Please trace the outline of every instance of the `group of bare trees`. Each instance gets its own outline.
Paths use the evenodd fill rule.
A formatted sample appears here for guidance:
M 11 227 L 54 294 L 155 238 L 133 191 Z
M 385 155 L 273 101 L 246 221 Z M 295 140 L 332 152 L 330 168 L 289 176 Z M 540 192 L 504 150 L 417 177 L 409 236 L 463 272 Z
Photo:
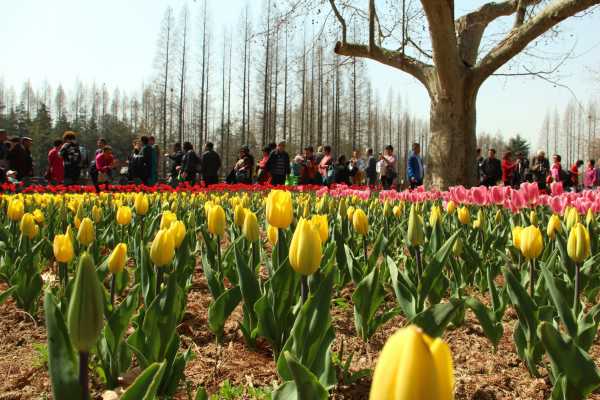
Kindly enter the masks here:
M 409 102 L 401 88 L 390 88 L 387 93 L 378 93 L 371 84 L 364 60 L 348 59 L 334 54 L 329 43 L 324 41 L 318 26 L 290 17 L 289 10 L 279 9 L 273 0 L 267 0 L 254 11 L 248 6 L 242 10 L 236 27 L 223 27 L 222 31 L 212 23 L 209 2 L 205 0 L 180 10 L 166 9 L 158 34 L 153 79 L 141 84 L 138 91 L 124 92 L 110 84 L 76 82 L 68 87 L 26 82 L 20 91 L 0 80 L 0 123 L 14 130 L 8 121 L 16 119 L 33 119 L 40 105 L 44 103 L 56 125 L 59 119 L 81 134 L 91 146 L 98 135 L 106 131 L 107 115 L 116 118 L 128 127 L 131 135 L 123 135 L 113 140 L 127 140 L 143 134 L 156 136 L 161 146 L 168 147 L 175 142 L 191 141 L 198 149 L 211 140 L 223 154 L 227 166 L 234 162 L 239 145 L 248 144 L 258 156 L 261 146 L 284 139 L 293 154 L 306 146 L 332 145 L 336 154 L 350 154 L 352 150 L 373 147 L 376 152 L 391 143 L 401 156 L 408 154 L 412 141 L 421 142 L 426 151 L 428 142 L 428 123 L 414 116 L 409 110 Z
M 577 99 L 572 99 L 562 111 L 557 108 L 547 112 L 542 124 L 539 137 L 540 148 L 545 150 L 549 154 L 560 154 L 564 160 L 570 164 L 579 159 L 583 160 L 592 159 L 596 160 L 600 158 L 600 103 L 591 99 L 585 104 L 580 103 Z

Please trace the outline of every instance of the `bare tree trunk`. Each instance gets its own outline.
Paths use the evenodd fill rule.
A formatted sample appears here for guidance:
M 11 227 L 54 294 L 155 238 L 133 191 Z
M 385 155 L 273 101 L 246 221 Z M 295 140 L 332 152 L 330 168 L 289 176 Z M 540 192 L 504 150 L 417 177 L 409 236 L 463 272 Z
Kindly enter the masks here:
M 200 102 L 200 113 L 199 120 L 200 118 L 199 129 L 200 127 L 199 133 L 200 139 L 199 146 L 202 147 L 205 134 L 204 131 L 204 122 L 205 118 L 204 114 L 205 106 L 204 100 L 205 100 L 206 60 L 206 48 L 207 12 L 207 4 L 208 0 L 204 0 L 203 16 L 203 20 L 202 25 L 203 25 L 202 44 L 202 56 L 201 79 Z
M 270 99 L 269 96 L 269 90 L 270 77 L 269 73 L 270 53 L 270 35 L 271 37 L 270 26 L 271 0 L 268 0 L 267 5 L 267 17 L 266 34 L 265 57 L 264 79 L 263 92 L 263 114 L 262 119 L 262 143 L 263 145 L 267 142 L 268 136 L 269 117 L 268 112 L 268 107 Z

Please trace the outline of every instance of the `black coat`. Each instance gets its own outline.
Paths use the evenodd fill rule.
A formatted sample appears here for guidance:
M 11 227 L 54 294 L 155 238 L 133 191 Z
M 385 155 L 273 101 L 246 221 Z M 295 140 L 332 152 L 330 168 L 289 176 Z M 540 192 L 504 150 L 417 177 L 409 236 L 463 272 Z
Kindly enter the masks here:
M 221 167 L 221 160 L 219 155 L 213 150 L 206 150 L 202 155 L 200 160 L 202 173 L 203 177 L 209 177 L 213 178 L 218 176 L 218 172 Z

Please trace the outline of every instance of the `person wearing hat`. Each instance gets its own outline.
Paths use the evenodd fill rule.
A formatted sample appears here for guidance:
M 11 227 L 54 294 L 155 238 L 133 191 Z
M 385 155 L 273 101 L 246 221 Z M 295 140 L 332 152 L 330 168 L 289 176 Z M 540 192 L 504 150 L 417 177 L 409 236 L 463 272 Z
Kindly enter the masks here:
M 536 155 L 533 159 L 530 165 L 531 165 L 530 171 L 533 181 L 537 183 L 540 190 L 547 190 L 547 178 L 550 171 L 550 165 L 545 153 L 543 150 L 539 150 Z
M 271 176 L 271 184 L 274 186 L 280 185 L 284 185 L 287 177 L 291 171 L 289 154 L 285 150 L 286 143 L 282 141 L 277 145 L 276 149 L 271 152 L 269 159 L 267 163 L 267 169 Z
M 80 148 L 76 141 L 75 133 L 71 131 L 66 131 L 63 135 L 63 139 L 64 143 L 59 152 L 60 157 L 63 159 L 64 171 L 64 185 L 76 185 L 80 179 L 81 171 L 81 165 L 82 157 Z

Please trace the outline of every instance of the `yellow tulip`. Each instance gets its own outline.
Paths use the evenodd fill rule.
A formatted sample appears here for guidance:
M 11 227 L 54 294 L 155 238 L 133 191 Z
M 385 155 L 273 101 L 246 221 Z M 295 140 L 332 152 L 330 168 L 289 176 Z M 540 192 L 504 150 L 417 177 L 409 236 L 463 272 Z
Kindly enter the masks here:
M 454 256 L 456 257 L 460 257 L 463 253 L 463 249 L 464 247 L 462 239 L 460 237 L 458 238 L 457 238 L 453 246 L 452 251 Z
M 435 227 L 441 217 L 441 212 L 439 207 L 437 206 L 432 206 L 430 212 L 429 220 L 429 224 L 431 227 Z M 413 212 L 413 208 L 411 206 L 411 213 Z
M 119 225 L 127 225 L 131 222 L 132 218 L 132 212 L 130 207 L 126 206 L 121 206 L 117 209 L 116 220 Z
M 402 215 L 402 211 L 403 211 L 401 207 L 399 206 L 394 206 L 393 209 L 393 214 L 396 218 L 400 218 Z
M 55 257 L 58 262 L 64 263 L 68 263 L 73 259 L 74 255 L 74 251 L 72 241 L 68 233 L 64 234 L 60 234 L 55 236 L 53 242 L 53 252 Z
M 540 230 L 537 226 L 531 225 L 522 230 L 519 236 L 520 248 L 522 254 L 527 260 L 535 259 L 539 257 L 543 249 L 543 240 L 542 235 Z
M 21 233 L 29 239 L 32 239 L 38 234 L 39 230 L 35 222 L 34 216 L 29 213 L 25 213 L 22 217 L 20 223 L 20 229 Z
M 165 230 L 170 228 L 171 224 L 177 220 L 177 218 L 176 214 L 175 214 L 170 211 L 164 211 L 161 217 L 160 230 Z
M 590 239 L 590 235 L 588 230 L 582 223 L 577 223 L 570 231 L 567 245 L 567 249 L 569 257 L 576 263 L 581 263 L 587 259 L 590 255 L 591 250 Z
M 513 246 L 518 249 L 520 249 L 520 239 L 523 228 L 519 226 L 516 226 L 512 228 L 512 238 Z
M 547 227 L 547 234 L 549 238 L 554 239 L 557 233 L 561 231 L 561 223 L 560 218 L 556 215 L 552 215 L 549 220 Z
M 239 227 L 243 227 L 246 214 L 246 209 L 240 204 L 239 204 L 235 206 L 234 211 L 234 224 Z
M 158 267 L 166 266 L 171 262 L 174 256 L 175 252 L 175 245 L 173 236 L 166 230 L 161 229 L 157 233 L 151 245 L 150 254 L 151 259 L 154 264 Z
M 39 225 L 43 224 L 45 221 L 45 217 L 43 213 L 40 209 L 36 209 L 35 211 L 34 209 L 33 215 L 35 222 Z
M 272 190 L 269 194 L 266 201 L 266 218 L 268 223 L 273 226 L 280 229 L 287 229 L 290 225 L 293 218 L 293 214 L 291 193 L 287 191 L 277 190 Z
M 95 223 L 97 224 L 101 222 L 103 215 L 102 208 L 101 208 L 95 204 L 92 208 L 92 217 Z
M 208 213 L 208 232 L 213 235 L 223 237 L 225 230 L 226 222 L 226 218 L 224 210 L 221 206 L 217 205 L 211 207 Z
M 318 269 L 322 258 L 321 239 L 320 235 L 317 229 L 314 225 L 305 219 L 301 218 L 292 238 L 289 251 L 289 258 L 290 264 L 295 271 L 302 275 L 311 275 Z
M 20 221 L 24 214 L 24 202 L 18 199 L 13 199 L 9 204 L 7 212 L 8 217 L 11 221 L 16 222 Z
M 458 218 L 460 223 L 464 225 L 468 225 L 469 224 L 471 219 L 469 209 L 464 206 L 459 209 L 458 210 Z
M 353 220 L 353 216 L 355 211 L 355 208 L 353 206 L 349 206 L 351 207 L 348 207 L 346 212 L 348 220 L 351 221 Z
M 112 274 L 116 274 L 123 271 L 125 267 L 127 260 L 127 245 L 124 243 L 118 243 L 113 250 L 110 255 L 108 259 L 108 269 Z
M 408 243 L 412 246 L 421 246 L 425 241 L 424 237 L 423 224 L 422 217 L 418 213 L 414 204 L 411 207 L 409 216 L 407 237 Z M 437 218 L 432 222 L 432 217 L 436 211 L 432 209 L 430 217 L 430 223 L 433 227 L 437 222 Z M 439 213 L 439 209 L 436 208 L 438 213 Z
M 529 218 L 531 225 L 538 226 L 538 218 L 537 214 L 535 210 L 531 210 L 529 217 Z
M 347 201 L 345 197 L 343 197 L 339 200 L 338 211 L 338 216 L 341 218 L 347 218 L 351 221 L 351 217 L 348 216 L 348 208 Z
M 149 207 L 149 202 L 147 196 L 143 193 L 141 192 L 136 195 L 134 202 L 134 206 L 136 214 L 136 215 L 143 216 L 147 214 Z
M 268 242 L 272 245 L 270 246 L 274 246 L 277 244 L 278 240 L 278 229 L 273 226 L 269 225 L 267 229 L 267 236 Z
M 456 211 L 457 207 L 455 202 L 453 201 L 449 201 L 446 206 L 446 209 L 447 213 L 451 215 Z
M 75 216 L 73 223 L 73 224 L 77 230 L 78 230 L 81 224 L 81 218 L 79 216 Z
M 322 243 L 326 242 L 329 236 L 329 231 L 328 220 L 327 215 L 314 215 L 311 220 L 311 223 L 316 227 L 319 232 L 321 239 Z
M 172 235 L 174 243 L 175 248 L 179 248 L 185 237 L 186 233 L 186 229 L 185 224 L 181 221 L 177 220 L 177 221 L 172 222 L 168 231 L 170 235 Z
M 579 223 L 579 214 L 576 208 L 572 207 L 570 207 L 568 211 L 568 212 L 565 213 L 566 219 L 566 227 L 568 231 L 570 231 L 572 227 Z
M 588 226 L 594 222 L 595 220 L 595 218 L 593 210 L 590 208 L 589 208 L 586 215 L 586 223 Z
M 363 236 L 367 234 L 369 226 L 367 215 L 365 213 L 362 209 L 359 208 L 354 211 L 352 221 L 353 226 L 356 232 Z
M 502 223 L 503 219 L 503 215 L 501 210 L 498 210 L 495 215 L 495 221 L 496 225 L 500 225 Z
M 244 224 L 243 222 L 242 232 L 244 236 L 247 240 L 251 242 L 255 242 L 259 240 L 260 235 L 258 223 L 257 219 L 256 214 L 248 210 L 245 213 Z
M 389 338 L 381 352 L 374 373 L 369 400 L 453 400 L 454 382 L 452 356 L 449 347 L 440 338 L 432 339 L 415 326 L 411 326 L 401 329 Z
M 392 213 L 392 209 L 390 205 L 389 200 L 385 200 L 383 209 L 383 213 L 384 217 L 389 217 Z
M 78 230 L 77 239 L 83 246 L 87 246 L 92 243 L 95 239 L 95 229 L 92 220 L 86 217 L 82 221 L 80 225 Z

